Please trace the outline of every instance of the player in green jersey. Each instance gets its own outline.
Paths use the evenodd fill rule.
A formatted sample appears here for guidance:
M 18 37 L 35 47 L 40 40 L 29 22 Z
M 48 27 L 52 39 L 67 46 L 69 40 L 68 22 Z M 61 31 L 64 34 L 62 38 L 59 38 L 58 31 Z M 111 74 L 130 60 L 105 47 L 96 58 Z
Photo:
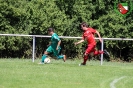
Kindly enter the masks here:
M 65 63 L 66 59 L 66 55 L 59 55 L 59 53 L 61 49 L 60 44 L 61 44 L 61 40 L 60 39 L 56 33 L 54 33 L 54 29 L 52 28 L 48 28 L 48 34 L 52 35 L 51 36 L 51 41 L 48 48 L 47 48 L 42 57 L 42 59 L 40 63 L 38 64 L 44 64 L 44 61 L 47 56 L 49 53 L 53 53 L 54 55 L 55 56 L 59 59 L 63 59 Z

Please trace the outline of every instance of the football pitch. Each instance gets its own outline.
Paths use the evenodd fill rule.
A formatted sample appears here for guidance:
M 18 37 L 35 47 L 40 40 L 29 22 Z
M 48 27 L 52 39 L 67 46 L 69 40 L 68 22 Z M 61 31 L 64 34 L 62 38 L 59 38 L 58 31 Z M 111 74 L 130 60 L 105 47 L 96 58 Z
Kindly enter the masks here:
M 103 64 L 101 67 L 100 62 L 101 61 L 93 61 L 95 60 L 88 61 L 86 66 L 79 66 L 77 65 L 83 61 L 81 60 L 77 60 L 71 61 L 73 60 L 68 60 L 65 62 L 64 62 L 61 60 L 56 60 L 52 59 L 50 64 L 37 64 L 40 60 L 41 59 L 36 59 L 34 63 L 33 63 L 31 59 L 0 59 L 0 88 L 133 88 L 133 63 L 113 62 L 103 62 Z

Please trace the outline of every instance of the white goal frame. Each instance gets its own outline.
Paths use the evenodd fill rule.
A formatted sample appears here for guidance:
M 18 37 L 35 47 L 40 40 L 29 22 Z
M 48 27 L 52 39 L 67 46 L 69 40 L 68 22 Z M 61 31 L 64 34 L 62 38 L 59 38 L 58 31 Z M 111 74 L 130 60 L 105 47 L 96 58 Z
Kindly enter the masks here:
M 49 38 L 52 36 L 44 35 L 32 35 L 18 34 L 0 34 L 0 36 L 20 36 L 25 37 L 23 36 L 28 37 L 32 37 L 33 39 L 33 44 L 32 48 L 33 46 L 32 51 L 32 62 L 34 62 L 35 58 L 35 43 L 36 39 L 35 41 L 36 37 L 40 37 Z M 104 49 L 104 41 L 107 40 L 124 40 L 133 41 L 133 38 L 102 38 L 101 50 L 103 51 Z M 80 39 L 83 37 L 78 37 L 64 36 L 58 36 L 61 38 L 74 39 Z M 103 54 L 101 54 L 101 59 L 100 63 L 102 66 L 103 62 Z M 94 39 L 98 39 L 100 38 L 96 38 Z

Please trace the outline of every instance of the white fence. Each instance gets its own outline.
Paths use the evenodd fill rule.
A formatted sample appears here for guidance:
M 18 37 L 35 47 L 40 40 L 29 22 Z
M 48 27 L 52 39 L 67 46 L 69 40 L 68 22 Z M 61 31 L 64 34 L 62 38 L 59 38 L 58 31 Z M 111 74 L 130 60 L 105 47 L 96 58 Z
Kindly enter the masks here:
M 35 58 L 35 54 L 34 56 L 35 52 L 35 38 L 38 37 L 50 38 L 52 36 L 42 35 L 31 35 L 17 34 L 0 34 L 0 36 L 21 36 L 25 37 L 23 36 L 28 37 L 32 37 L 33 38 L 33 42 L 32 55 L 32 62 L 34 62 Z M 126 38 L 102 38 L 101 50 L 103 51 L 104 47 L 104 40 L 128 40 L 133 41 L 133 37 L 132 39 Z M 76 39 L 80 39 L 83 37 L 78 37 L 64 36 L 60 36 L 58 37 L 63 38 Z M 103 63 L 103 54 L 101 54 L 101 66 Z M 97 37 L 96 39 L 98 39 Z

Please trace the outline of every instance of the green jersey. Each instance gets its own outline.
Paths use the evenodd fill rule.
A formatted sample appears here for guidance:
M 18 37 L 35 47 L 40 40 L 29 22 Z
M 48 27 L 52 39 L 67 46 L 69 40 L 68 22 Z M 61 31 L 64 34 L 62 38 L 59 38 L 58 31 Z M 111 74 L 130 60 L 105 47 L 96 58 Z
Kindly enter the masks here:
M 56 49 L 57 45 L 60 40 L 60 39 L 56 33 L 53 33 L 51 37 L 51 47 L 54 49 Z M 60 47 L 59 46 L 59 48 L 60 48 Z

